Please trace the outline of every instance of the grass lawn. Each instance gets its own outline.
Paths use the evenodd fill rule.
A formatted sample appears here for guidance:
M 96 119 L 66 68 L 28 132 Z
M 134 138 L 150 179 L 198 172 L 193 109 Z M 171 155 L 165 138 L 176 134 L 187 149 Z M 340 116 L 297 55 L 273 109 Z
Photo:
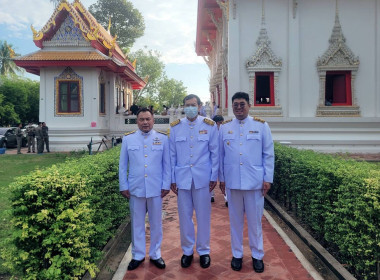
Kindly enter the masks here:
M 64 162 L 67 158 L 80 157 L 84 155 L 84 153 L 45 153 L 41 155 L 34 154 L 8 155 L 4 154 L 0 155 L 0 248 L 4 248 L 4 240 L 11 235 L 10 225 L 9 221 L 10 217 L 10 211 L 11 207 L 9 199 L 10 197 L 9 184 L 13 182 L 15 177 L 25 175 L 37 169 L 42 169 L 58 163 Z M 0 275 L 7 272 L 2 265 L 3 261 L 0 257 Z

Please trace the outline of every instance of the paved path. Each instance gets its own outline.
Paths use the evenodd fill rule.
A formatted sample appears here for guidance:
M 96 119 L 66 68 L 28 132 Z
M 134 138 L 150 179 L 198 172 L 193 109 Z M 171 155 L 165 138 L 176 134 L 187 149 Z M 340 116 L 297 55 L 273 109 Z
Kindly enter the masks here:
M 179 265 L 182 254 L 180 243 L 179 226 L 177 210 L 177 200 L 175 195 L 171 192 L 164 200 L 163 207 L 164 211 L 163 228 L 162 256 L 166 263 L 167 268 L 162 271 L 149 262 L 149 257 L 147 254 L 145 261 L 140 267 L 133 271 L 126 271 L 127 266 L 131 258 L 130 247 L 128 251 L 114 276 L 113 280 L 142 279 L 179 279 L 184 280 L 201 279 L 209 280 L 218 279 L 222 280 L 227 279 L 231 280 L 246 279 L 285 280 L 293 280 L 322 279 L 292 244 L 283 234 L 284 240 L 275 229 L 276 225 L 272 226 L 272 219 L 267 214 L 263 219 L 263 229 L 265 256 L 264 257 L 265 269 L 264 273 L 258 274 L 253 271 L 251 257 L 249 251 L 247 226 L 244 227 L 244 248 L 243 267 L 241 271 L 237 272 L 232 270 L 230 266 L 231 256 L 229 223 L 228 210 L 225 206 L 223 197 L 217 189 L 216 200 L 212 205 L 211 239 L 211 266 L 206 269 L 201 268 L 199 264 L 199 256 L 194 253 L 194 259 L 190 268 L 183 268 Z M 147 226 L 147 246 L 149 246 L 149 226 Z

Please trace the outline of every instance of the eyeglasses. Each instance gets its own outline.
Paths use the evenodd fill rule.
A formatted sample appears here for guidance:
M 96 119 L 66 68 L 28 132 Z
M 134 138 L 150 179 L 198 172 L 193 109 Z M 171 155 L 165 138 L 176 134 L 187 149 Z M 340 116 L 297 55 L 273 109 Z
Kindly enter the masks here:
M 238 107 L 244 108 L 246 105 L 246 103 L 242 102 L 240 103 L 233 103 L 233 107 L 236 108 L 240 108 Z

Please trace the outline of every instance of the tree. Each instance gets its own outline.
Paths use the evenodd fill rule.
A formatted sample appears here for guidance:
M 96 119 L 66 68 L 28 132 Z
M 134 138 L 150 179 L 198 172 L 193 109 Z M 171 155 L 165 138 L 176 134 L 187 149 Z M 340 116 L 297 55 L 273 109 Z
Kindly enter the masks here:
M 14 125 L 19 122 L 25 123 L 30 122 L 37 122 L 39 115 L 39 82 L 28 79 L 24 79 L 19 77 L 8 77 L 2 76 L 0 83 L 0 96 L 2 96 L 0 103 L 0 124 L 2 126 Z
M 18 67 L 16 65 L 12 60 L 14 56 L 19 56 L 19 54 L 16 54 L 13 49 L 11 44 L 8 44 L 7 41 L 0 41 L 0 75 L 3 75 L 16 74 L 16 72 L 22 72 L 22 70 Z
M 135 90 L 133 94 L 135 103 L 140 103 L 142 97 L 153 99 L 158 93 L 158 86 L 161 79 L 163 78 L 165 65 L 160 59 L 160 54 L 156 51 L 148 50 L 146 49 L 144 50 L 141 49 L 130 55 L 130 59 L 132 60 L 136 59 L 136 72 L 139 76 L 143 78 L 147 77 L 148 78 L 146 86 L 141 90 Z
M 187 94 L 187 88 L 184 86 L 182 81 L 178 81 L 174 79 L 169 79 L 165 77 L 159 82 L 159 87 L 158 102 L 160 106 L 165 105 L 170 108 L 172 104 L 175 107 L 183 103 L 183 99 Z
M 111 20 L 111 26 L 110 31 L 113 36 L 117 35 L 117 41 L 120 47 L 127 53 L 137 38 L 143 36 L 145 28 L 144 18 L 138 10 L 134 8 L 133 4 L 126 0 L 98 0 L 97 2 L 89 7 L 89 11 L 103 27 L 109 26 L 109 20 Z
M 0 94 L 0 126 L 7 126 L 11 124 L 15 124 L 20 122 L 20 120 L 17 114 L 14 109 L 14 106 L 11 104 L 5 104 L 4 99 L 5 99 L 4 95 Z

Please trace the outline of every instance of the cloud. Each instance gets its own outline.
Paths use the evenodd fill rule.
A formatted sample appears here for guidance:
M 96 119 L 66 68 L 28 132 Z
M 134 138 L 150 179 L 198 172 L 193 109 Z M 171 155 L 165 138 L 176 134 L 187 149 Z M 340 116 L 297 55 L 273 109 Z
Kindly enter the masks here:
M 147 46 L 151 49 L 158 50 L 162 55 L 163 63 L 195 64 L 205 63 L 202 58 L 196 55 L 195 50 L 194 43 L 196 39 L 197 1 L 179 0 L 174 1 L 170 0 L 153 1 L 147 0 L 143 1 L 139 0 L 132 0 L 133 5 L 143 14 L 146 26 L 145 35 L 137 40 L 133 49 L 134 50 Z
M 40 29 L 47 21 L 51 15 L 53 8 L 53 4 L 46 0 L 41 1 L 19 0 L 0 0 L 0 7 L 2 7 L 0 13 L 0 24 L 5 24 L 8 30 L 13 31 L 22 31 L 26 30 L 30 31 L 30 25 L 32 24 L 36 29 Z

